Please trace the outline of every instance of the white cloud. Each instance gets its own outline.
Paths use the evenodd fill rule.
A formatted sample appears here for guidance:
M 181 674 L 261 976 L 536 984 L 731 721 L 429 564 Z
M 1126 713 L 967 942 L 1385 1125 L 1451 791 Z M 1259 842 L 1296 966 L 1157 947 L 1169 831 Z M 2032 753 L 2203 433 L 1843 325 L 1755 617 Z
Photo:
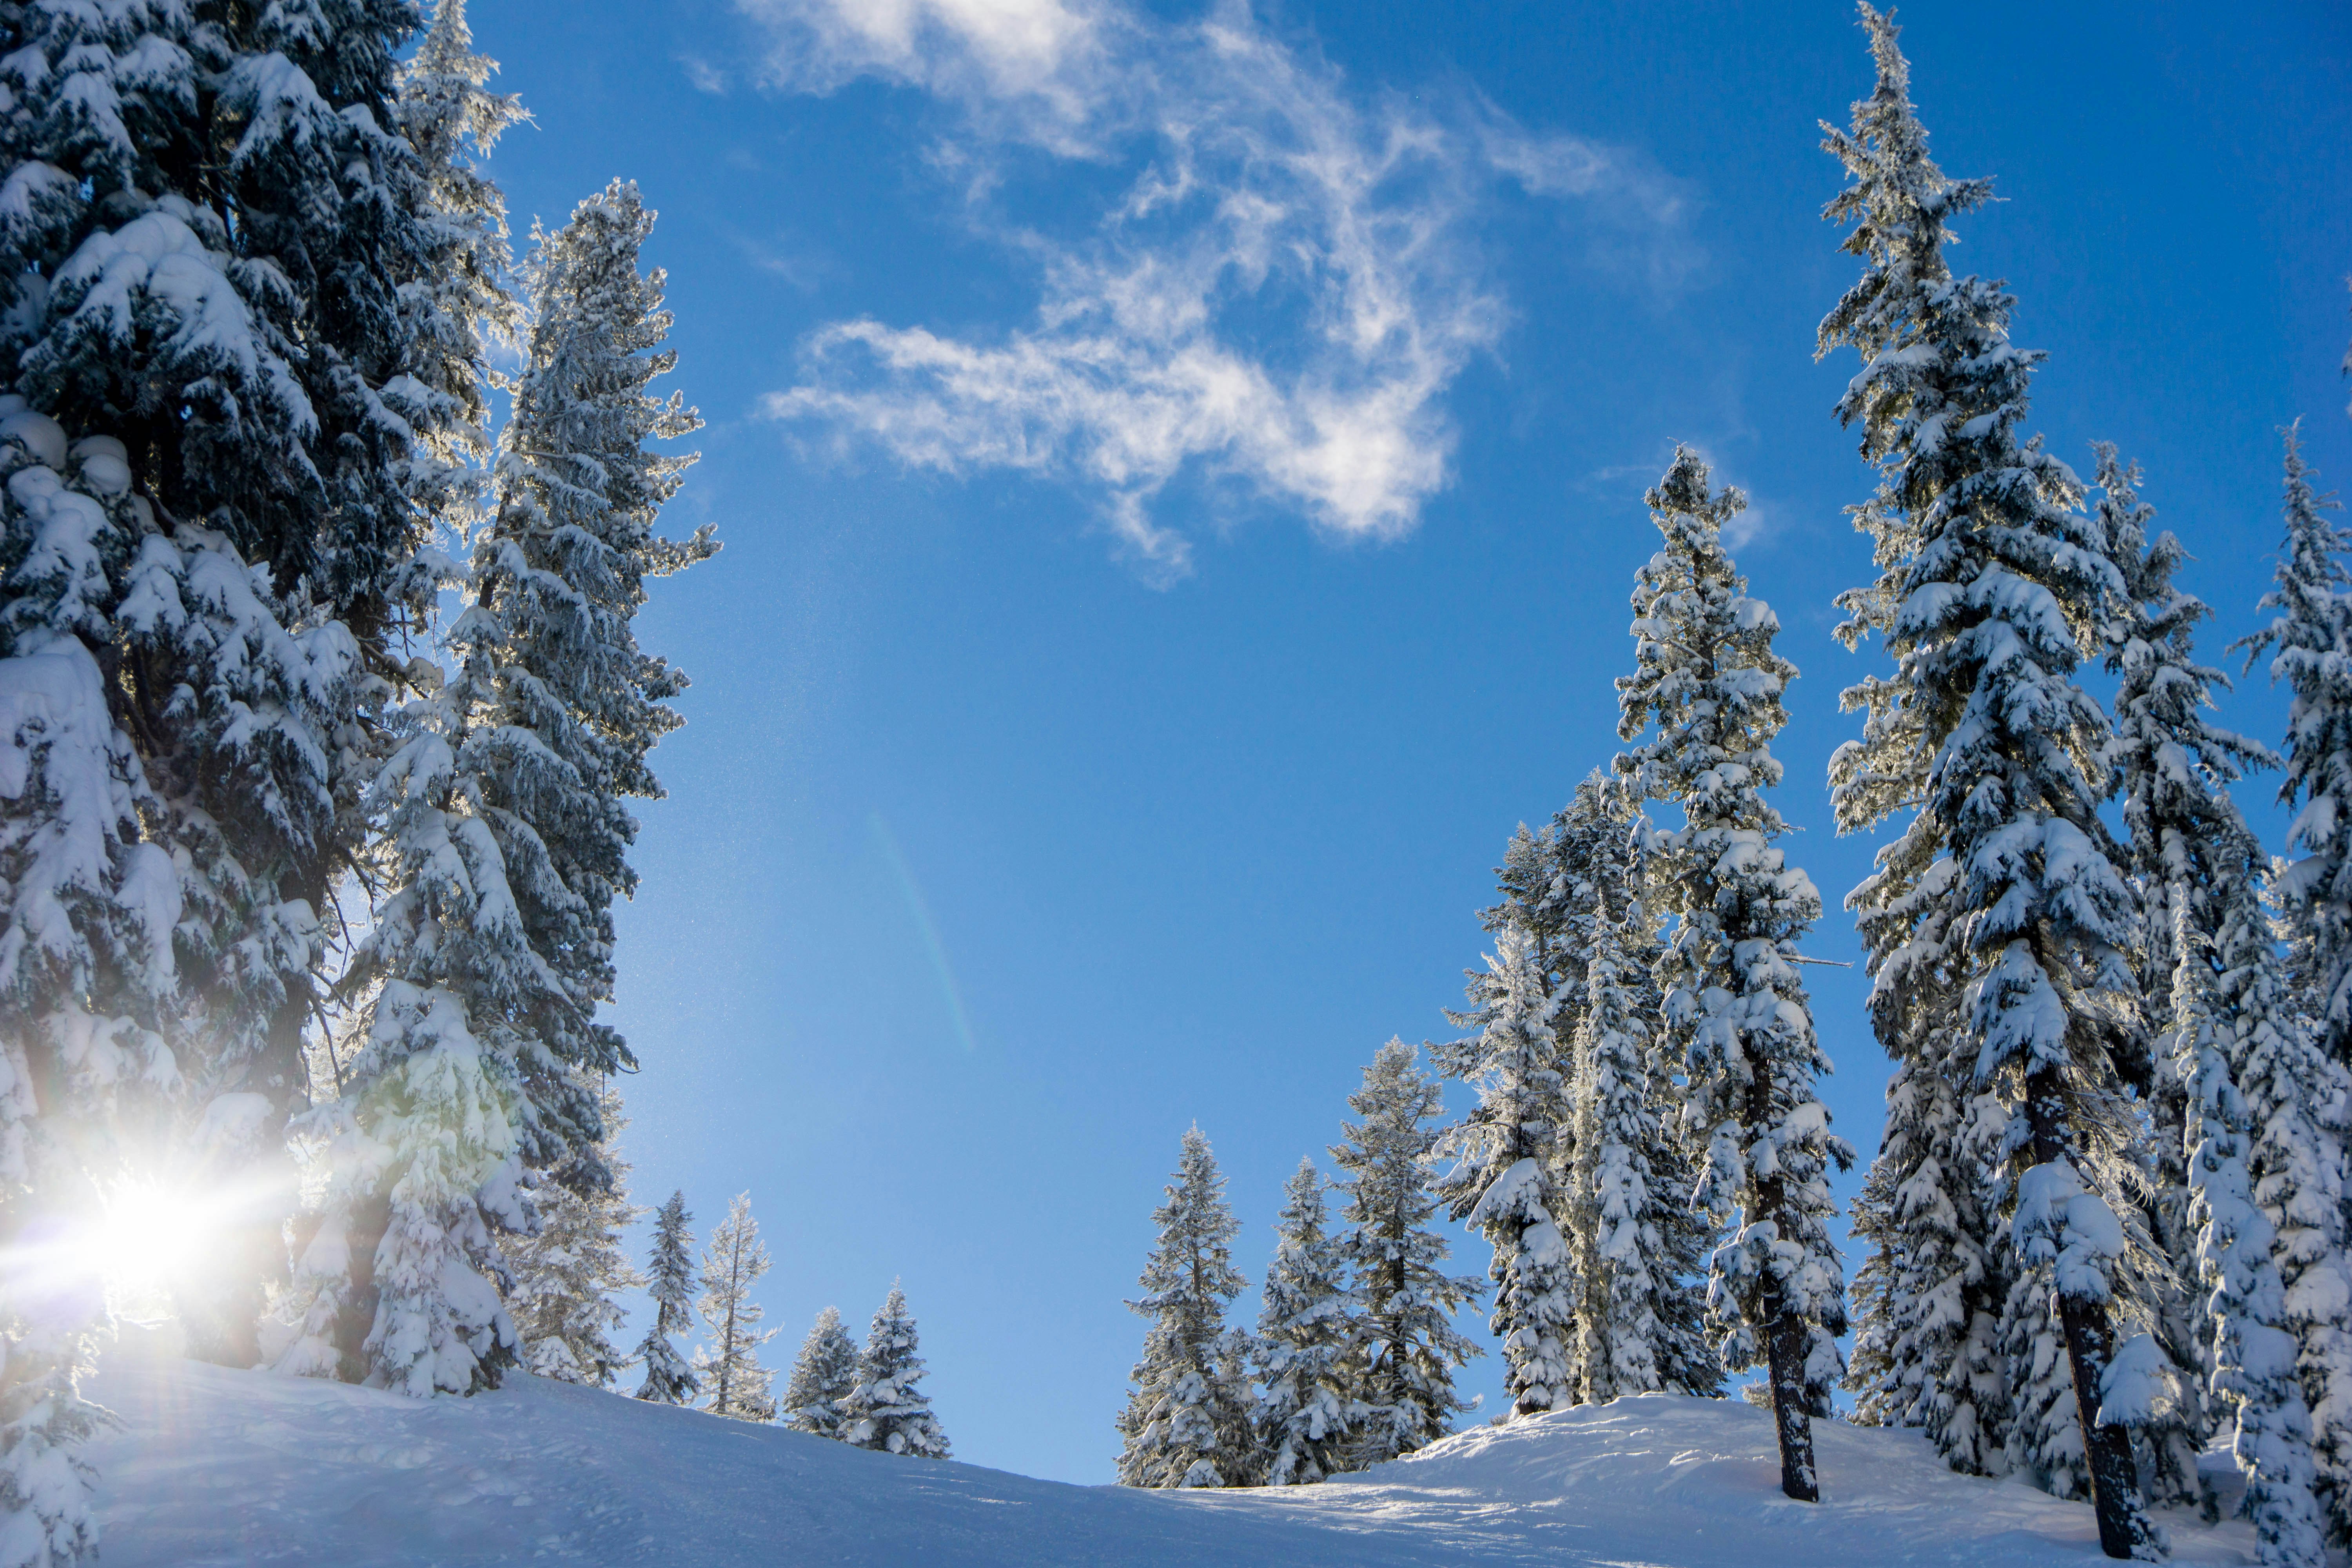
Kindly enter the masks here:
M 697 57 L 686 56 L 678 60 L 690 83 L 697 90 L 707 94 L 722 96 L 728 91 L 728 82 L 725 74 L 709 62 Z
M 1474 229 L 1502 179 L 1540 195 L 1608 202 L 1614 224 L 1674 242 L 1682 216 L 1674 190 L 1605 149 L 1564 135 L 1529 136 L 1483 102 L 1431 108 L 1397 95 L 1357 93 L 1337 70 L 1274 37 L 1242 4 L 1223 3 L 1199 22 L 1170 26 L 1102 0 L 738 0 L 772 32 L 772 83 L 814 91 L 866 75 L 922 89 L 954 111 L 955 130 L 933 156 L 968 184 L 971 216 L 1038 265 L 1042 289 L 1034 319 L 1000 335 L 959 338 L 866 319 L 834 324 L 810 341 L 802 384 L 769 396 L 767 413 L 876 442 L 903 461 L 950 472 L 1008 468 L 1070 482 L 1095 498 L 1107 523 L 1153 575 L 1186 570 L 1188 542 L 1150 518 L 1155 496 L 1187 469 L 1241 485 L 1342 538 L 1383 539 L 1407 532 L 1446 479 L 1454 437 L 1442 398 L 1472 357 L 1495 343 L 1507 316 Z M 1022 147 L 1121 175 L 1117 193 L 1074 234 L 1011 227 L 989 216 Z

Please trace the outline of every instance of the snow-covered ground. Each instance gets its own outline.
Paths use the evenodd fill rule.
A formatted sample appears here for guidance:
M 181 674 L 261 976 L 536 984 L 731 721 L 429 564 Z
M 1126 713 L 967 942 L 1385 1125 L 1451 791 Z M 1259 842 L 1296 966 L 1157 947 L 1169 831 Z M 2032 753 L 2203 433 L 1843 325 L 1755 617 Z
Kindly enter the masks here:
M 1745 1405 L 1654 1395 L 1460 1435 L 1407 1460 L 1325 1486 L 1263 1491 L 1173 1494 L 1062 1485 L 959 1464 L 894 1458 L 790 1433 L 524 1377 L 494 1394 L 420 1404 L 389 1394 L 186 1363 L 133 1339 L 93 1386 L 125 1426 L 100 1447 L 107 1568 L 299 1563 L 332 1568 L 512 1563 L 542 1559 L 615 1565 L 1020 1564 L 1280 1564 L 1286 1568 L 1528 1563 L 1621 1568 L 1886 1568 L 1895 1564 L 2039 1565 L 2099 1562 L 2088 1507 L 1944 1471 L 1916 1436 L 1824 1424 L 1819 1433 L 1825 1504 L 1802 1506 L 1779 1497 L 1768 1419 Z M 2251 1563 L 2250 1531 L 2169 1517 L 2177 1562 Z

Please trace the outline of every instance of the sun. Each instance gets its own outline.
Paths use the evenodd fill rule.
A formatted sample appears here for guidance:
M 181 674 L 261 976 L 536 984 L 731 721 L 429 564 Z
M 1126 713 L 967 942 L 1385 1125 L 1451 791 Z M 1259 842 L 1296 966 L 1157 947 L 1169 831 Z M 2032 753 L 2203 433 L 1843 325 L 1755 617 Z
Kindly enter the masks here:
M 105 1279 L 111 1289 L 131 1297 L 151 1295 L 184 1277 L 200 1258 L 210 1226 L 202 1205 L 170 1187 L 146 1181 L 127 1181 L 112 1190 L 97 1222 L 87 1228 L 75 1247 L 81 1268 Z

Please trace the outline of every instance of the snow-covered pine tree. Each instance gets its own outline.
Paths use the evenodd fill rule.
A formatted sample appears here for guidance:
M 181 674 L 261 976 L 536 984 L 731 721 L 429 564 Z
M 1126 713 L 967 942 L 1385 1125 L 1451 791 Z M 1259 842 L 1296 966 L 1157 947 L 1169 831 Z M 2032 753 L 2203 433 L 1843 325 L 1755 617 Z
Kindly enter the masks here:
M 2332 495 L 2318 492 L 2301 454 L 2299 424 L 2284 432 L 2284 540 L 2273 586 L 2258 606 L 2275 613 L 2268 625 L 2232 646 L 2247 649 L 2249 663 L 2267 651 L 2271 680 L 2286 684 L 2291 696 L 2281 802 L 2302 805 L 2289 829 L 2290 852 L 2300 851 L 2280 880 L 2280 893 L 2311 952 L 2325 1049 L 2332 1060 L 2352 1065 L 2352 573 L 2343 558 L 2352 538 L 2326 515 L 2341 508 Z
M 1255 1447 L 1246 1385 L 1235 1390 L 1227 1366 L 1237 1337 L 1224 1324 L 1224 1307 L 1246 1284 L 1231 1261 L 1230 1243 L 1240 1228 L 1223 1196 L 1224 1183 L 1207 1139 L 1195 1125 L 1184 1134 L 1179 1166 L 1153 1218 L 1160 1234 L 1140 1278 L 1146 1295 L 1127 1306 L 1150 1321 L 1141 1357 L 1129 1376 L 1136 1385 L 1116 1424 L 1123 1440 L 1118 1479 L 1122 1485 L 1151 1488 L 1213 1487 L 1250 1484 Z
M 1574 1402 L 1601 1403 L 1629 1394 L 1664 1390 L 1710 1396 L 1720 1391 L 1720 1363 L 1701 1327 L 1694 1280 L 1706 1268 L 1707 1233 L 1716 1228 L 1688 1205 L 1671 1121 L 1673 1086 L 1654 1071 L 1645 976 L 1625 949 L 1629 928 L 1642 920 L 1638 905 L 1630 922 L 1596 921 L 1587 950 L 1588 1001 L 1574 1045 L 1573 1089 L 1575 1163 L 1565 1188 L 1573 1271 L 1580 1286 Z
M 1435 1147 L 1455 1163 L 1433 1186 L 1453 1215 L 1486 1238 L 1494 1249 L 1488 1273 L 1496 1291 L 1490 1329 L 1501 1340 L 1507 1366 L 1505 1386 L 1516 1415 L 1536 1414 L 1570 1405 L 1578 1380 L 1570 1358 L 1578 1338 L 1575 1318 L 1579 1290 L 1560 1219 L 1562 1205 L 1551 1146 L 1570 1116 L 1560 1047 L 1551 1025 L 1555 1008 L 1536 964 L 1533 940 L 1523 931 L 1507 928 L 1497 933 L 1487 973 L 1471 975 L 1472 1010 L 1448 1016 L 1478 1033 L 1432 1049 L 1441 1071 L 1477 1086 L 1479 1102 Z
M 1347 1105 L 1360 1121 L 1342 1122 L 1343 1141 L 1328 1150 L 1342 1173 L 1334 1185 L 1343 1196 L 1339 1239 L 1360 1315 L 1360 1349 L 1350 1362 L 1352 1400 L 1363 1410 L 1343 1468 L 1360 1469 L 1400 1457 L 1451 1433 L 1454 1415 L 1473 1407 L 1454 1388 L 1454 1372 L 1484 1351 L 1453 1326 L 1453 1311 L 1481 1298 L 1481 1281 L 1444 1272 L 1450 1244 L 1431 1224 L 1439 1204 L 1429 1186 L 1429 1166 L 1443 1129 L 1433 1124 L 1444 1112 L 1441 1085 L 1419 1068 L 1416 1048 L 1394 1037 L 1379 1050 Z
M 940 1459 L 950 1458 L 949 1441 L 930 1408 L 929 1397 L 917 1385 L 925 1374 L 916 1325 L 897 1281 L 871 1323 L 869 1334 L 858 1360 L 854 1387 L 840 1400 L 839 1438 L 856 1447 L 910 1457 Z
M 691 1332 L 694 1321 L 692 1302 L 700 1289 L 691 1252 L 691 1217 L 684 1204 L 682 1192 L 676 1193 L 656 1211 L 656 1229 L 646 1277 L 646 1288 L 655 1305 L 655 1317 L 633 1358 L 646 1366 L 646 1377 L 635 1397 L 663 1404 L 684 1405 L 699 1391 L 700 1382 L 672 1338 Z
M 819 1314 L 795 1358 L 779 1411 L 782 1423 L 793 1430 L 837 1439 L 845 1437 L 842 1402 L 858 1386 L 859 1348 L 847 1333 L 836 1309 L 827 1306 Z
M 1259 1449 L 1265 1456 L 1265 1482 L 1269 1485 L 1308 1484 L 1342 1470 L 1350 1436 L 1360 1416 L 1349 1363 L 1360 1332 L 1340 1238 L 1329 1233 L 1324 1183 L 1311 1158 L 1304 1157 L 1285 1189 L 1285 1204 L 1276 1220 L 1277 1249 L 1262 1291 L 1263 1306 L 1256 1340 L 1257 1373 L 1263 1394 L 1258 1408 Z
M 136 516 L 66 485 L 75 468 L 61 429 L 12 394 L 0 403 L 0 454 L 6 602 L 0 609 L 0 760 L 12 788 L 0 801 L 0 1240 L 15 1256 L 37 1256 L 41 1236 L 91 1220 L 115 1162 L 104 1158 L 116 1118 L 170 1084 L 176 1068 L 160 1030 L 174 998 L 171 931 L 180 914 L 178 881 L 165 851 L 143 838 L 141 817 L 154 805 L 134 746 L 110 713 L 105 664 L 112 656 L 109 563 L 135 535 Z M 100 1280 L 16 1266 L 0 1282 L 0 1534 L 16 1563 L 79 1563 L 97 1547 L 88 1492 L 93 1477 L 79 1453 L 100 1418 L 78 1394 L 107 1313 Z
M 0 225 L 7 297 L 0 321 L 10 494 L 0 512 L 0 649 L 29 786 L 3 814 L 8 1110 L 0 1113 L 0 1244 L 85 1202 L 89 1163 L 109 1163 L 105 1124 L 137 1109 L 147 1152 L 171 1151 L 161 1180 L 290 1194 L 281 1133 L 309 1092 L 300 1045 L 320 948 L 316 914 L 348 844 L 335 824 L 336 730 L 352 710 L 354 658 L 382 651 L 392 573 L 422 535 L 404 468 L 415 431 L 404 403 L 411 346 L 389 299 L 423 264 L 413 159 L 391 126 L 392 55 L 414 24 L 407 7 L 377 0 L 324 0 L 301 11 L 30 4 L 9 8 L 0 86 L 0 160 L 13 198 Z M 60 1563 L 92 1549 L 70 1448 L 87 1419 L 71 1389 L 87 1352 L 86 1292 L 8 1304 L 0 1444 L 10 1541 Z M 251 1364 L 261 1280 L 273 1271 L 283 1205 L 264 1199 L 227 1221 L 213 1258 L 243 1288 L 184 1295 L 180 1307 L 196 1352 Z M 183 1138 L 167 1139 L 152 1091 L 176 1089 Z
M 1852 1150 L 1832 1133 L 1815 1084 L 1830 1065 L 1819 1047 L 1797 963 L 1797 946 L 1821 911 L 1820 895 L 1774 843 L 1789 827 L 1762 793 L 1783 776 L 1769 744 L 1786 722 L 1785 690 L 1797 670 L 1772 648 L 1779 623 L 1765 602 L 1752 597 L 1721 541 L 1722 526 L 1746 504 L 1738 489 L 1712 490 L 1705 461 L 1680 447 L 1668 471 L 1646 498 L 1664 545 L 1640 571 L 1633 597 L 1636 674 L 1619 679 L 1622 738 L 1654 734 L 1616 761 L 1634 796 L 1680 807 L 1685 826 L 1644 833 L 1653 896 L 1675 922 L 1663 963 L 1668 1026 L 1681 1044 L 1690 1120 L 1709 1140 L 1696 1200 L 1703 1207 L 1738 1210 L 1738 1231 L 1711 1258 L 1709 1300 L 1726 1336 L 1727 1368 L 1768 1364 L 1786 1496 L 1819 1500 L 1810 1422 L 1829 1414 L 1830 1391 L 1844 1370 L 1835 1341 L 1847 1326 L 1842 1264 L 1823 1222 L 1835 1210 L 1825 1181 L 1829 1163 L 1851 1164 Z
M 1927 791 L 1932 753 L 1919 695 L 1906 668 L 1867 677 L 1842 693 L 1842 707 L 1866 713 L 1863 736 L 1838 748 L 1830 768 L 1838 831 L 1864 831 L 1907 812 L 1906 830 L 1878 852 L 1876 871 L 1849 894 L 1874 981 L 1869 1005 L 1875 1036 L 1895 1063 L 1883 1141 L 1853 1209 L 1853 1231 L 1873 1247 L 1853 1282 L 1859 1314 L 1851 1377 L 1860 1421 L 1922 1427 L 1935 1449 L 1964 1474 L 2001 1473 L 2011 1413 L 1998 1337 L 2011 1278 L 1998 1215 L 1972 1177 L 2008 1119 L 1998 1097 L 1973 1077 L 1973 1050 L 1961 1022 L 1964 968 L 1948 891 L 1956 873 Z M 1949 283 L 1943 250 L 1948 219 L 1990 199 L 1989 183 L 1948 180 L 1928 157 L 1926 133 L 1907 101 L 1907 68 L 1889 35 L 1874 97 L 1856 105 L 1853 137 L 1824 124 L 1832 152 L 1873 163 L 1867 190 L 1832 205 L 1827 216 L 1858 220 L 1845 247 L 1872 263 L 1861 284 L 1823 326 L 1822 353 L 1842 317 L 1865 314 L 1884 294 L 1898 300 Z M 1857 527 L 1872 538 L 1878 579 L 1837 598 L 1847 616 L 1836 634 L 1851 649 L 1871 636 L 1891 637 L 1921 535 L 1890 482 L 1853 511 Z M 1893 327 L 1876 329 L 1865 354 L 1894 342 Z
M 2258 849 L 2230 845 L 2256 862 L 2227 884 L 2232 895 L 2212 961 L 2221 971 L 2212 1009 L 2222 1022 L 2225 1058 L 2246 1104 L 2248 1180 L 2276 1240 L 2271 1249 L 2285 1293 L 2281 1327 L 2295 1337 L 2299 1388 L 2311 1418 L 2313 1456 L 2329 1542 L 2352 1545 L 2352 1279 L 2347 1279 L 2343 1144 L 2347 1137 L 2346 989 L 2352 972 L 2345 830 L 2331 819 L 2336 802 L 2352 797 L 2352 697 L 2343 668 L 2352 639 L 2346 605 L 2352 578 L 2340 557 L 2351 540 L 2324 516 L 2336 503 L 2314 489 L 2294 428 L 2285 435 L 2285 538 L 2273 590 L 2261 603 L 2280 614 L 2242 646 L 2273 651 L 2272 676 L 2290 685 L 2286 800 L 2303 799 L 2290 838 L 2305 852 L 2301 861 L 2273 863 L 2278 931 L 2268 910 L 2243 910 L 2261 870 Z M 2242 1287 L 2257 1307 L 2269 1304 L 2252 1281 Z M 2260 1361 L 2236 1375 L 2259 1380 Z M 2277 934 L 2287 939 L 2283 957 L 2272 943 Z
M 705 1247 L 701 1262 L 701 1294 L 696 1305 L 713 1339 L 696 1353 L 695 1375 L 708 1397 L 702 1409 L 746 1421 L 767 1422 L 776 1419 L 772 1373 L 760 1361 L 760 1349 L 774 1337 L 775 1331 L 760 1329 L 765 1310 L 751 1299 L 750 1290 L 772 1266 L 746 1192 L 730 1200 L 729 1210 Z
M 1503 901 L 1481 913 L 1487 931 L 1525 931 L 1554 1005 L 1553 1032 L 1563 1047 L 1568 1098 L 1577 1110 L 1552 1138 L 1549 1163 L 1559 1193 L 1573 1270 L 1584 1294 L 1619 1292 L 1622 1325 L 1640 1324 L 1641 1346 L 1659 1381 L 1645 1385 L 1711 1398 L 1722 1389 L 1721 1362 L 1704 1328 L 1703 1295 L 1692 1287 L 1718 1239 L 1720 1227 L 1710 1215 L 1684 1202 L 1694 1184 L 1683 1135 L 1674 1069 L 1627 1037 L 1611 1037 L 1614 1048 L 1633 1048 L 1630 1070 L 1617 1079 L 1608 1114 L 1619 1148 L 1611 1154 L 1612 1234 L 1619 1241 L 1640 1236 L 1643 1256 L 1625 1279 L 1612 1280 L 1596 1261 L 1601 1240 L 1599 1149 L 1586 1147 L 1586 1069 L 1593 1039 L 1587 1018 L 1593 994 L 1592 955 L 1605 941 L 1615 956 L 1606 993 L 1629 1021 L 1655 1017 L 1661 1002 L 1651 973 L 1658 948 L 1652 921 L 1638 902 L 1643 874 L 1633 839 L 1632 805 L 1597 769 L 1544 829 L 1516 832 L 1496 875 Z M 1592 1358 L 1614 1355 L 1590 1310 L 1580 1309 L 1579 1342 L 1570 1347 L 1572 1402 L 1605 1399 L 1631 1389 Z
M 504 196 L 481 166 L 505 132 L 528 118 L 517 97 L 487 90 L 498 64 L 474 49 L 465 0 L 435 0 L 431 25 L 401 71 L 398 118 L 422 169 L 430 264 L 400 294 L 415 345 L 414 356 L 433 418 L 422 426 L 416 479 L 437 520 L 461 539 L 478 515 L 490 453 L 490 375 L 485 346 L 512 342 L 522 322 L 522 307 L 509 287 L 510 247 Z
M 662 271 L 640 272 L 640 252 L 655 221 L 633 184 L 618 181 L 580 204 L 563 228 L 541 237 L 526 269 L 532 310 L 528 366 L 515 384 L 512 413 L 500 435 L 495 519 L 475 540 L 469 605 L 450 632 L 476 710 L 461 766 L 480 784 L 480 814 L 499 840 L 525 939 L 559 979 L 568 1005 L 549 1009 L 517 1047 L 528 1156 L 593 1189 L 600 1178 L 578 1152 L 595 1142 L 594 1104 L 578 1092 L 578 1072 L 605 1073 L 635 1062 L 615 1029 L 594 1021 L 594 1006 L 614 997 L 613 903 L 636 886 L 626 855 L 638 829 L 625 800 L 662 795 L 647 760 L 655 742 L 683 721 L 667 701 L 686 687 L 684 675 L 638 647 L 632 627 L 651 578 L 676 572 L 716 553 L 709 525 L 682 543 L 660 538 L 653 527 L 695 458 L 649 449 L 700 426 L 680 395 L 655 397 L 646 387 L 674 367 Z
M 418 1393 L 483 1385 L 512 1354 L 502 1321 L 484 1315 L 478 1279 L 499 1270 L 493 1231 L 528 1231 L 531 1216 L 513 1201 L 518 1171 L 541 1168 L 588 1194 L 603 1186 L 594 1100 L 583 1084 L 634 1062 L 618 1034 L 593 1016 L 613 991 L 611 903 L 635 886 L 625 857 L 636 830 L 623 798 L 660 794 L 646 759 L 656 739 L 681 721 L 667 704 L 684 679 L 637 648 L 630 623 L 645 599 L 644 581 L 711 554 L 707 529 L 685 545 L 660 540 L 651 526 L 689 460 L 645 447 L 695 428 L 693 412 L 644 390 L 671 365 L 659 273 L 640 275 L 637 254 L 653 221 L 630 185 L 614 183 L 540 245 L 529 269 L 535 319 L 498 467 L 498 515 L 478 537 L 467 585 L 471 603 L 449 633 L 460 668 L 400 715 L 404 736 L 370 797 L 391 828 L 384 882 L 392 890 L 347 982 L 366 1031 L 348 1096 L 347 1165 L 325 1237 L 373 1228 L 341 1216 L 391 1206 L 372 1272 L 338 1281 L 346 1254 L 324 1254 L 310 1332 L 291 1360 L 298 1371 L 318 1365 L 319 1319 L 350 1316 L 375 1297 L 366 1343 L 371 1378 Z
M 2147 1223 L 2163 1267 L 2150 1285 L 2158 1313 L 2151 1329 L 2173 1390 L 2137 1434 L 2144 1489 L 2152 1503 L 2193 1501 L 2200 1493 L 2195 1460 L 2212 1433 L 2204 1391 L 2215 1373 L 2216 1323 L 2199 1297 L 2200 1231 L 2211 1229 L 2217 1211 L 2193 1190 L 2189 1160 L 2208 1144 L 2206 1185 L 2242 1183 L 2242 1109 L 2226 1056 L 2207 1057 L 2216 984 L 2242 994 L 2255 976 L 2223 981 L 2218 941 L 2231 901 L 2260 932 L 2263 856 L 2225 790 L 2247 767 L 2277 765 L 2268 751 L 2210 720 L 2212 690 L 2230 682 L 2194 658 L 2194 629 L 2210 611 L 2173 582 L 2188 553 L 2170 532 L 2149 536 L 2155 511 L 2137 495 L 2137 468 L 2122 464 L 2111 444 L 2096 445 L 2097 516 L 2126 587 L 2106 633 L 2106 666 L 2119 675 L 2109 761 L 2115 768 L 2145 921 L 2141 982 L 2156 1057 L 2146 1098 L 2155 1138 Z M 2270 976 L 2259 1002 L 2267 1018 L 2277 979 L 2275 960 L 2263 956 Z M 2210 1247 L 2231 1247 L 2236 1227 L 2225 1223 Z M 2211 1173 L 2230 1159 L 2242 1162 L 2234 1177 Z
M 541 1220 L 537 1233 L 515 1239 L 508 1250 L 512 1280 L 507 1298 L 524 1346 L 525 1364 L 536 1375 L 608 1388 L 629 1361 L 608 1337 L 626 1318 L 614 1297 L 646 1283 L 622 1252 L 621 1235 L 644 1212 L 630 1203 L 625 1184 L 629 1166 L 616 1152 L 617 1137 L 626 1124 L 617 1091 L 608 1080 L 596 1094 L 604 1138 L 577 1157 L 599 1163 L 608 1175 L 602 1186 L 576 1180 L 568 1184 L 560 1171 L 533 1193 Z
M 1829 129 L 1827 144 L 1853 179 L 1826 211 L 1853 226 L 1845 247 L 1865 261 L 1864 276 L 1822 323 L 1820 349 L 1854 346 L 1864 362 L 1837 406 L 1884 480 L 1862 523 L 1877 536 L 1882 584 L 1866 594 L 1898 668 L 1895 688 L 1927 761 L 1916 815 L 1889 864 L 1857 897 L 1877 906 L 1916 888 L 1937 858 L 1952 864 L 1940 893 L 1958 950 L 1942 956 L 1961 980 L 1969 1091 L 1991 1090 L 2006 1117 L 1995 1142 L 1969 1149 L 1947 1183 L 1998 1182 L 2021 1266 L 2046 1269 L 2083 1426 L 2102 1549 L 2118 1558 L 2151 1550 L 2126 1427 L 2099 1416 L 2099 1391 L 2116 1344 L 2115 1300 L 2126 1237 L 2112 1189 L 2134 1158 L 2121 1092 L 2136 988 L 2127 958 L 2137 907 L 2097 815 L 2106 717 L 2073 677 L 2121 581 L 2070 470 L 2020 433 L 2037 356 L 2009 342 L 2011 299 L 1992 284 L 1942 270 L 1945 218 L 1987 198 L 1983 183 L 1949 184 L 1927 159 L 1893 23 L 1864 6 L 1879 75 L 1875 93 L 1857 105 L 1852 132 Z M 1874 949 L 1881 988 L 1888 984 L 1885 947 Z

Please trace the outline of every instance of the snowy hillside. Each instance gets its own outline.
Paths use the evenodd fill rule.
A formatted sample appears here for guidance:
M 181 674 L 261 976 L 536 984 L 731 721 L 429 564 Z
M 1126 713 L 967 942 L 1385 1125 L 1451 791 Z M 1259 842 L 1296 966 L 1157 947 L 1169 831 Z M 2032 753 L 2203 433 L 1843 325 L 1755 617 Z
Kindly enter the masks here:
M 95 1388 L 126 1425 L 98 1448 L 108 1568 L 289 1563 L 423 1568 L 542 1560 L 721 1568 L 735 1564 L 1281 1564 L 1290 1568 L 1370 1568 L 1384 1564 L 1640 1564 L 1643 1568 L 1828 1568 L 1946 1563 L 1993 1568 L 2098 1562 L 2089 1507 L 1945 1472 L 1915 1437 L 1825 1424 L 1818 1430 L 1828 1503 L 1810 1508 L 1780 1498 L 1765 1415 L 1739 1404 L 1652 1395 L 1462 1435 L 1411 1458 L 1341 1482 L 1276 1491 L 1172 1494 L 1054 1484 L 964 1465 L 893 1458 L 799 1435 L 532 1379 L 476 1399 L 415 1402 L 391 1394 L 197 1365 L 125 1345 Z M 2221 1564 L 2252 1561 L 2249 1531 L 2170 1518 L 2177 1562 Z

